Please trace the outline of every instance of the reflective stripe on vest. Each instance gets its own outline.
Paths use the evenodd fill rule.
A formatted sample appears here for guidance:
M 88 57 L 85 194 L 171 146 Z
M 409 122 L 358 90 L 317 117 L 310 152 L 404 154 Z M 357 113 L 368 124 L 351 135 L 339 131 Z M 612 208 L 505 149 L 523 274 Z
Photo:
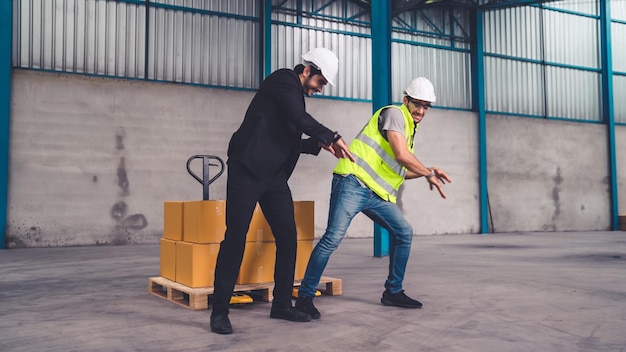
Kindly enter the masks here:
M 396 161 L 390 144 L 380 133 L 378 127 L 378 118 L 382 110 L 386 108 L 393 108 L 400 109 L 405 120 L 404 134 L 407 142 L 407 148 L 413 153 L 412 141 L 414 132 L 417 128 L 407 108 L 403 106 L 387 106 L 380 109 L 376 112 L 350 145 L 350 151 L 355 158 L 355 163 L 351 162 L 347 159 L 340 159 L 334 170 L 336 174 L 352 174 L 356 176 L 379 196 L 385 200 L 396 203 L 399 186 L 404 182 L 406 169 Z

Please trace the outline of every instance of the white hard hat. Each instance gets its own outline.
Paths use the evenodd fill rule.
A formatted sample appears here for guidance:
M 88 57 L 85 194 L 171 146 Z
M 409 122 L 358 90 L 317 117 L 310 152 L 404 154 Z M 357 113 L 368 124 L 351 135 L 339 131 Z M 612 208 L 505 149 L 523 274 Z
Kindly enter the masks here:
M 420 100 L 427 101 L 432 103 L 436 102 L 436 98 L 433 84 L 425 77 L 419 77 L 412 80 L 406 88 L 404 94 L 409 96 L 412 98 Z
M 331 50 L 321 47 L 313 49 L 306 53 L 301 56 L 304 61 L 303 65 L 312 65 L 318 68 L 323 76 L 331 85 L 335 86 L 335 80 L 338 70 L 338 59 L 334 53 Z

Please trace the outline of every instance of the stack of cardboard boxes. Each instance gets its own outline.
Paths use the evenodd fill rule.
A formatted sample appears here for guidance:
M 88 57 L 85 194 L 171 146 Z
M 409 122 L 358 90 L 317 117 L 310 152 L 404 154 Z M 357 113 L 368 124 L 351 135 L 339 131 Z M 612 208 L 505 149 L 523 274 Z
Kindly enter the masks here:
M 164 201 L 164 233 L 160 243 L 160 273 L 162 277 L 192 288 L 213 286 L 215 265 L 220 244 L 223 239 L 226 228 L 225 216 L 226 202 L 222 200 L 208 200 L 204 201 Z M 258 204 L 254 212 L 247 235 L 244 256 L 237 281 L 238 285 L 273 282 L 273 276 L 275 261 L 275 242 L 270 228 Z M 295 280 L 302 280 L 312 249 L 312 242 L 314 238 L 314 201 L 296 201 L 294 207 L 298 246 Z
M 621 231 L 626 231 L 626 215 L 619 215 L 619 227 Z

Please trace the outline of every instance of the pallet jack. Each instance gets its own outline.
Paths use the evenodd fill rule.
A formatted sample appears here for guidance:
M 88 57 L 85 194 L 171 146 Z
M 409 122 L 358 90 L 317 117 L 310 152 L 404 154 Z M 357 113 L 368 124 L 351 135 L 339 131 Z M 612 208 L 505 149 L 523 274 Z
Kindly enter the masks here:
M 190 175 L 200 183 L 203 185 L 203 200 L 209 200 L 209 185 L 215 181 L 224 171 L 225 164 L 219 156 L 211 155 L 194 155 L 187 160 L 187 170 Z M 239 292 L 235 292 L 230 300 L 230 305 L 235 305 L 248 304 L 253 302 L 253 298 L 248 294 Z M 191 170 L 191 162 L 195 159 L 203 159 L 203 174 L 202 179 Z M 211 177 L 209 175 L 209 170 L 211 166 L 219 166 L 220 170 L 215 176 Z M 297 298 L 298 296 L 298 289 L 294 288 L 292 292 L 292 297 Z M 321 292 L 316 289 L 315 296 L 320 296 Z M 217 160 L 220 164 L 211 163 L 211 160 Z
M 209 185 L 215 181 L 224 171 L 225 164 L 219 156 L 211 155 L 192 155 L 187 162 L 187 170 L 190 175 L 200 183 L 203 185 L 203 200 L 209 200 Z M 252 303 L 253 301 L 252 297 L 246 294 L 235 292 L 230 300 L 230 305 L 235 305 Z M 202 178 L 195 174 L 191 169 L 191 162 L 195 159 L 202 159 L 203 163 L 203 173 Z M 215 176 L 211 177 L 209 175 L 209 170 L 211 166 L 220 166 L 220 171 Z M 220 164 L 211 163 L 211 160 L 217 160 Z

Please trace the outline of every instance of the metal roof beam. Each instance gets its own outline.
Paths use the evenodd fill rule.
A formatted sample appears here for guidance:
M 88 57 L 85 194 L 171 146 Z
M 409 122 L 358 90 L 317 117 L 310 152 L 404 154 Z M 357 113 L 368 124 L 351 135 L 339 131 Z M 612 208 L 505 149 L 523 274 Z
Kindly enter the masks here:
M 525 6 L 540 4 L 557 0 L 495 0 L 483 5 L 478 6 L 483 10 L 498 9 Z

